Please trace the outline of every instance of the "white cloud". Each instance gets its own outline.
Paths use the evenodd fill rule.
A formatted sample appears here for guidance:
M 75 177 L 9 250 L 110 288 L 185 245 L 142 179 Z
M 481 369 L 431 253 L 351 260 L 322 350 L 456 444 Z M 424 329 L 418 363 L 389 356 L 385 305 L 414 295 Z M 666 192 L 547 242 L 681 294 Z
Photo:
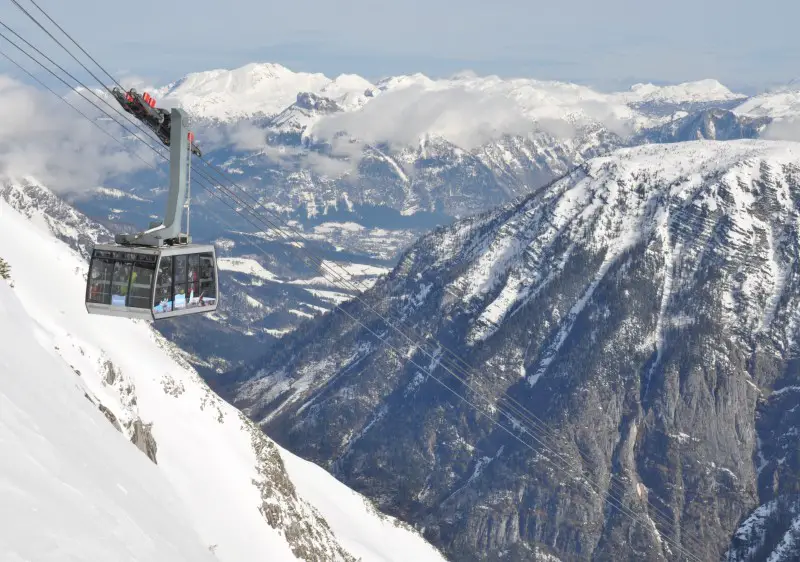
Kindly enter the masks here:
M 332 158 L 322 154 L 314 152 L 309 152 L 306 157 L 306 162 L 316 173 L 333 178 L 337 178 L 348 173 L 352 173 L 356 169 L 357 161 Z
M 326 116 L 312 126 L 311 135 L 335 143 L 335 134 L 342 132 L 367 144 L 388 143 L 394 150 L 416 145 L 427 135 L 439 136 L 468 151 L 507 135 L 520 136 L 543 132 L 564 140 L 574 138 L 583 125 L 599 124 L 624 137 L 632 132 L 637 116 L 631 109 L 618 103 L 611 97 L 586 89 L 578 90 L 568 85 L 527 81 L 520 85 L 488 78 L 471 80 L 463 72 L 456 81 L 438 81 L 430 85 L 413 84 L 393 87 L 375 97 L 358 110 Z M 585 99 L 589 94 L 596 99 Z
M 761 136 L 762 138 L 772 140 L 800 141 L 800 118 L 791 117 L 774 121 L 767 126 Z
M 350 135 L 370 144 L 385 143 L 398 148 L 415 144 L 426 134 L 439 135 L 467 151 L 507 134 L 523 134 L 534 131 L 535 127 L 531 120 L 525 116 L 518 106 L 503 96 L 490 93 L 474 92 L 460 86 L 436 89 L 427 89 L 421 86 L 413 85 L 384 92 L 356 111 L 336 114 L 323 118 L 313 126 L 312 133 L 319 138 L 331 140 L 337 132 L 345 131 Z
M 606 103 L 595 100 L 588 100 L 582 102 L 577 106 L 588 119 L 602 125 L 613 133 L 621 136 L 625 136 L 631 134 L 634 128 L 633 113 L 630 109 L 611 103 Z
M 267 146 L 265 130 L 247 121 L 241 121 L 227 129 L 227 135 L 229 144 L 236 150 L 261 150 Z
M 354 160 L 342 159 L 343 153 L 334 151 L 334 156 L 330 157 L 324 154 L 296 147 L 282 145 L 276 146 L 263 144 L 257 148 L 261 155 L 285 168 L 303 169 L 309 168 L 319 175 L 335 178 L 354 171 L 360 156 L 360 149 Z
M 155 154 L 138 143 L 134 147 L 135 153 L 126 150 L 65 104 L 47 92 L 35 89 L 4 75 L 0 75 L 0 174 L 7 179 L 18 180 L 30 176 L 55 191 L 76 192 L 96 187 L 115 175 L 132 172 L 157 162 Z M 118 139 L 128 134 L 107 119 L 97 123 Z M 79 98 L 80 104 L 73 101 L 74 95 L 69 100 L 88 116 L 94 118 L 100 114 L 87 103 Z

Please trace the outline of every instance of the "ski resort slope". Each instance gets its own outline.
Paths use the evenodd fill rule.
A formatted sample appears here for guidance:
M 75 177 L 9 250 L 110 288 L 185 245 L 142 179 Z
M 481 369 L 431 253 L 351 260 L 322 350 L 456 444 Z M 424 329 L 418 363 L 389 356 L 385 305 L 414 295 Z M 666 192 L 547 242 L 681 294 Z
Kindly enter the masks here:
M 34 213 L 30 220 L 0 200 L 0 256 L 10 264 L 14 290 L 3 284 L 2 303 L 23 320 L 2 320 L 3 332 L 13 332 L 18 340 L 4 338 L 0 374 L 0 434 L 4 448 L 0 466 L 0 524 L 5 531 L 12 522 L 20 528 L 13 538 L 38 536 L 42 528 L 50 529 L 52 540 L 38 542 L 36 553 L 9 554 L 20 546 L 0 543 L 0 559 L 71 560 L 292 560 L 443 560 L 440 554 L 413 531 L 372 510 L 359 495 L 279 448 L 234 408 L 218 398 L 182 358 L 180 352 L 142 321 L 88 315 L 83 307 L 86 261 L 51 233 L 43 217 Z M 48 502 L 54 491 L 59 490 L 47 511 L 32 511 L 31 507 Z M 81 514 L 86 518 L 83 536 L 71 531 L 82 523 Z M 383 534 L 369 538 L 359 534 L 379 530 Z M 101 404 L 115 423 L 104 419 Z M 312 474 L 314 483 L 297 480 Z M 8 455 L 7 442 L 15 444 Z M 137 441 L 141 451 L 127 441 Z
M 189 522 L 189 513 L 159 469 L 136 449 L 122 439 L 96 406 L 85 398 L 83 381 L 72 373 L 49 344 L 47 333 L 25 310 L 8 284 L 0 280 L 0 442 L 3 452 L 0 458 L 0 559 L 6 562 L 94 560 L 215 561 Z

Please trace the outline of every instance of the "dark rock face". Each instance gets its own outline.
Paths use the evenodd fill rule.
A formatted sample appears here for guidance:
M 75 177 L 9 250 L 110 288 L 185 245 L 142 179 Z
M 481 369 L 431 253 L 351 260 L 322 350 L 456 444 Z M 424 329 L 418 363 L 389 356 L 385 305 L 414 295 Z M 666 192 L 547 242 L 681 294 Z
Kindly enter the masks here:
M 11 269 L 7 262 L 0 258 L 0 279 L 9 280 L 11 277 Z
M 135 419 L 130 428 L 131 434 L 131 442 L 145 454 L 153 463 L 157 464 L 157 444 L 152 434 L 151 428 L 153 424 L 145 424 L 139 419 Z
M 324 466 L 349 485 L 374 499 L 382 509 L 414 524 L 453 560 L 649 560 L 758 560 L 744 552 L 742 543 L 762 541 L 761 552 L 779 552 L 781 562 L 794 559 L 778 547 L 796 526 L 797 462 L 797 363 L 800 304 L 799 216 L 800 202 L 800 155 L 791 144 L 738 141 L 637 147 L 594 160 L 570 176 L 503 208 L 435 230 L 404 254 L 395 270 L 360 298 L 281 339 L 258 363 L 228 376 L 220 390 L 285 447 Z M 781 511 L 762 506 L 783 497 Z M 753 516 L 764 525 L 740 528 Z M 401 332 L 388 325 L 376 313 L 403 327 Z
M 122 428 L 119 422 L 113 412 L 101 403 L 97 403 L 98 407 L 103 414 L 106 418 L 112 425 L 112 426 L 120 432 L 122 432 Z
M 737 530 L 725 558 L 726 562 L 739 561 L 773 560 L 784 561 L 800 559 L 800 496 L 782 496 L 759 507 L 745 520 Z
M 759 501 L 764 502 L 738 526 L 725 560 L 747 562 L 765 560 L 786 561 L 800 559 L 800 431 L 800 387 L 797 374 L 797 360 L 793 359 L 788 366 L 786 380 L 779 380 L 774 392 L 764 392 L 765 396 L 760 400 L 756 416 L 756 428 L 759 446 L 755 459 Z
M 341 109 L 335 101 L 325 97 L 309 92 L 301 92 L 297 94 L 295 105 L 300 108 L 310 111 L 315 111 L 325 113 L 331 113 L 341 111 Z

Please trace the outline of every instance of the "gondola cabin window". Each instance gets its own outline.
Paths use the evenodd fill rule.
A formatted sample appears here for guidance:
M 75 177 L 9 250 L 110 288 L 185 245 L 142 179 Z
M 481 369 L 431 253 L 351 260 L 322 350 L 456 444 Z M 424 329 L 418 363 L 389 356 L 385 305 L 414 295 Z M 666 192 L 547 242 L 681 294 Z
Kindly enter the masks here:
M 163 256 L 160 263 L 154 301 L 153 312 L 155 317 L 174 311 L 187 310 L 214 305 L 217 297 L 215 271 L 215 260 L 213 254 L 209 252 L 170 256 Z
M 103 251 L 96 251 L 93 257 L 90 268 L 87 302 L 105 304 L 118 307 L 149 308 L 152 280 L 155 269 L 157 256 L 125 252 Z

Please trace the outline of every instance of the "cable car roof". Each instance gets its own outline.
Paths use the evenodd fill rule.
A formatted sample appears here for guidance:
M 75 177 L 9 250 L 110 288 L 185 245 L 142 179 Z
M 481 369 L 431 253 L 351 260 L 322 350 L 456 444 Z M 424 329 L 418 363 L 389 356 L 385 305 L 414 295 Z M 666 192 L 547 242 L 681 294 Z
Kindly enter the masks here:
M 96 250 L 140 254 L 148 255 L 165 256 L 201 253 L 210 252 L 216 255 L 215 248 L 212 244 L 185 244 L 170 246 L 155 247 L 147 246 L 132 246 L 117 244 L 96 244 L 93 249 Z

